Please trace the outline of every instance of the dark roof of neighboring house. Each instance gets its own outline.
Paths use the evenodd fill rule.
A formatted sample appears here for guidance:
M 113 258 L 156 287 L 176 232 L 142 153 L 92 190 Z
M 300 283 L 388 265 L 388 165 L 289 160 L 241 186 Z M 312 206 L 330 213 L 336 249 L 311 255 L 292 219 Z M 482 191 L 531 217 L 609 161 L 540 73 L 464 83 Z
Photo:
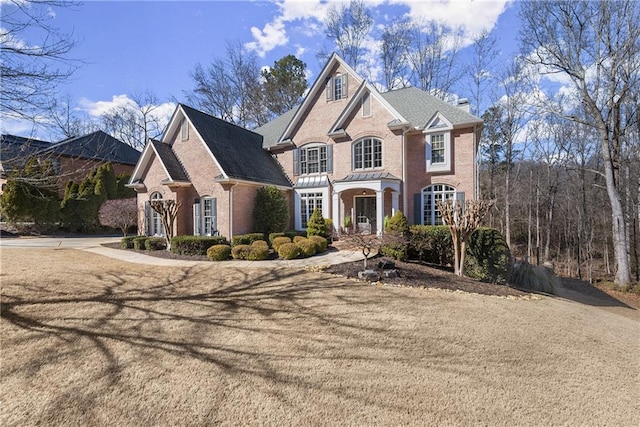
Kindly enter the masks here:
M 189 180 L 182 166 L 169 145 L 152 139 L 151 142 L 162 163 L 166 169 L 169 176 L 169 179 L 175 182 L 188 181 Z
M 97 131 L 87 135 L 77 137 L 73 137 L 51 145 L 38 153 L 49 153 L 78 158 L 105 161 L 109 161 L 115 163 L 135 165 L 141 153 L 128 145 L 102 131 Z
M 183 110 L 218 162 L 224 172 L 229 178 L 290 187 L 291 183 L 277 161 L 270 153 L 263 149 L 263 136 L 181 104 Z
M 415 128 L 423 129 L 438 111 L 454 125 L 482 123 L 481 119 L 466 112 L 462 109 L 415 87 L 410 87 L 386 92 L 380 94 L 385 100 Z M 299 107 L 296 107 L 255 130 L 264 137 L 264 148 L 267 149 L 275 147 Z
M 23 167 L 28 157 L 29 157 L 42 149 L 53 145 L 45 141 L 6 134 L 0 136 L 0 161 L 4 170 L 7 171 L 15 167 Z

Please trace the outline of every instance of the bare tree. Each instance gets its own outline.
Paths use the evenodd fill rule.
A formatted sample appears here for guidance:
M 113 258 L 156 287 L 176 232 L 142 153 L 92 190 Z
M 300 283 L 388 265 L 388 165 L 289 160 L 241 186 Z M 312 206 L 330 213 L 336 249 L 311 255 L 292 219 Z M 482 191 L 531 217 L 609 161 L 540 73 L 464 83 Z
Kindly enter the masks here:
M 6 0 L 2 6 L 2 24 L 0 30 L 0 67 L 2 83 L 0 87 L 0 118 L 18 118 L 35 120 L 51 108 L 58 85 L 71 76 L 79 62 L 70 58 L 70 53 L 77 43 L 72 34 L 67 34 L 52 25 L 53 17 L 51 10 L 58 7 L 73 7 L 75 3 L 59 0 Z M 34 33 L 38 38 L 34 39 Z
M 408 84 L 407 76 L 408 74 L 408 50 L 411 40 L 411 21 L 405 18 L 402 18 L 385 27 L 380 40 L 380 52 L 379 56 L 382 63 L 383 73 L 383 83 L 388 90 L 404 87 Z
M 70 96 L 68 95 L 54 100 L 50 110 L 47 115 L 47 119 L 50 123 L 51 132 L 60 138 L 69 138 L 94 132 L 99 130 L 99 125 L 85 116 L 80 116 L 74 109 Z
M 152 209 L 159 214 L 165 231 L 164 235 L 166 242 L 166 250 L 171 251 L 171 240 L 174 236 L 174 226 L 181 203 L 177 202 L 174 200 L 152 200 L 148 203 Z
M 408 55 L 411 72 L 410 81 L 416 86 L 442 99 L 446 99 L 455 84 L 463 74 L 462 70 L 458 68 L 458 56 L 460 44 L 458 35 L 448 28 L 434 21 L 426 22 L 414 22 L 411 31 L 411 42 Z
M 124 105 L 117 106 L 103 114 L 102 121 L 105 131 L 125 143 L 136 149 L 142 150 L 149 138 L 158 138 L 162 133 L 168 121 L 168 117 L 163 117 L 158 114 L 160 105 L 158 98 L 151 91 L 146 91 L 130 95 L 131 102 Z
M 449 228 L 451 234 L 454 247 L 454 273 L 459 276 L 463 276 L 467 241 L 469 236 L 480 226 L 481 222 L 496 201 L 492 200 L 467 200 L 464 204 L 456 202 L 455 200 L 447 200 L 445 201 L 437 201 L 437 206 L 441 213 L 443 221 Z
M 522 47 L 531 52 L 528 59 L 531 64 L 541 67 L 543 73 L 561 73 L 569 77 L 578 104 L 582 106 L 586 114 L 581 115 L 579 111 L 568 111 L 565 105 L 547 105 L 552 112 L 598 130 L 607 192 L 611 209 L 614 253 L 617 266 L 615 284 L 622 286 L 630 282 L 629 248 L 624 211 L 621 195 L 619 171 L 629 130 L 637 124 L 639 113 L 633 99 L 639 90 L 640 70 L 637 59 L 640 55 L 640 4 L 632 0 L 610 1 L 593 1 L 581 0 L 568 2 L 529 1 L 521 4 L 520 16 L 522 21 L 521 38 Z
M 492 69 L 498 59 L 499 54 L 496 37 L 484 28 L 475 38 L 472 45 L 473 54 L 467 66 L 466 71 L 471 79 L 470 89 L 472 94 L 472 113 L 478 116 L 482 114 L 483 110 L 482 105 L 487 91 L 496 77 Z
M 356 68 L 363 58 L 364 49 L 363 44 L 365 39 L 369 34 L 373 25 L 373 19 L 363 0 L 351 0 L 348 5 L 344 4 L 338 8 L 334 6 L 329 8 L 325 22 L 325 33 L 327 38 L 336 45 L 338 52 L 351 67 Z
M 263 92 L 261 86 L 261 74 L 256 55 L 247 51 L 239 42 L 228 41 L 226 48 L 226 58 L 215 58 L 212 63 L 205 67 L 201 64 L 196 65 L 192 74 L 195 85 L 194 89 L 186 94 L 187 98 L 196 108 L 227 121 L 244 127 L 251 128 L 265 124 L 269 117 L 263 102 Z

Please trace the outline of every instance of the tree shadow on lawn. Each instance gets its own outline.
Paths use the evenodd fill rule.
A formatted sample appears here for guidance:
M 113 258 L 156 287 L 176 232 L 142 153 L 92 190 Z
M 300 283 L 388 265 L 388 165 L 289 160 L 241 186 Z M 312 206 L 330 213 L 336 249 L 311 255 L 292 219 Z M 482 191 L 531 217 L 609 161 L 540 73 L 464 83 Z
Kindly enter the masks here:
M 201 361 L 223 370 L 228 375 L 249 375 L 280 384 L 306 389 L 316 389 L 353 399 L 347 388 L 339 388 L 278 370 L 282 361 L 321 360 L 370 361 L 384 365 L 385 345 L 375 338 L 381 334 L 389 335 L 388 325 L 381 321 L 364 324 L 360 319 L 373 315 L 374 304 L 382 304 L 395 296 L 385 293 L 352 292 L 356 287 L 368 285 L 345 282 L 333 277 L 292 269 L 249 270 L 190 267 L 173 270 L 181 273 L 160 280 L 157 284 L 137 287 L 136 282 L 145 283 L 150 279 L 143 274 L 123 276 L 118 270 L 98 273 L 87 283 L 100 283 L 78 293 L 58 291 L 51 285 L 31 285 L 25 297 L 4 291 L 1 318 L 27 333 L 19 335 L 4 345 L 34 346 L 29 363 L 11 368 L 5 374 L 37 375 L 43 364 L 54 365 L 75 352 L 79 360 L 92 353 L 100 355 L 103 361 L 101 372 L 94 372 L 57 398 L 81 402 L 85 408 L 101 394 L 84 390 L 102 380 L 104 392 L 121 383 L 124 366 L 120 363 L 121 345 L 152 357 L 158 353 Z M 273 340 L 295 340 L 301 348 L 324 348 L 335 343 L 350 348 L 377 349 L 360 354 L 304 351 L 288 355 L 277 348 L 262 350 L 258 346 L 223 342 L 230 332 L 245 338 L 263 336 Z M 396 403 L 382 401 L 372 395 L 370 404 L 397 409 Z M 36 346 L 36 341 L 54 337 L 55 345 Z M 179 334 L 165 332 L 169 325 L 175 325 L 183 332 Z M 455 357 L 454 353 L 440 354 L 434 349 L 432 357 Z M 64 402 L 47 405 L 55 412 Z M 88 343 L 94 350 L 89 351 L 78 343 Z M 407 354 L 406 363 L 414 363 L 413 358 Z
M 595 286 L 581 280 L 570 278 L 560 277 L 561 285 L 557 290 L 557 296 L 566 299 L 582 304 L 600 307 L 620 307 L 636 311 L 638 309 L 630 305 L 611 295 Z

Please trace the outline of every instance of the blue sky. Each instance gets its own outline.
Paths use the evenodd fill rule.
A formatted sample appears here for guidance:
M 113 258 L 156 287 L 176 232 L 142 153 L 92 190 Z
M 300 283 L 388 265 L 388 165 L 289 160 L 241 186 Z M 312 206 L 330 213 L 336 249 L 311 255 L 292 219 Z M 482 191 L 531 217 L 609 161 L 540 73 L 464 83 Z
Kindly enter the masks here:
M 79 43 L 71 55 L 84 62 L 67 84 L 59 89 L 61 95 L 68 95 L 78 111 L 91 117 L 96 117 L 110 107 L 126 100 L 130 94 L 151 91 L 162 102 L 166 102 L 165 111 L 173 108 L 172 99 L 184 100 L 184 92 L 192 88 L 191 72 L 197 63 L 207 64 L 215 57 L 223 57 L 226 40 L 238 41 L 257 54 L 261 65 L 267 66 L 287 54 L 294 54 L 307 63 L 311 85 L 321 66 L 314 55 L 323 44 L 331 50 L 324 38 L 322 22 L 328 7 L 337 3 L 314 0 L 236 1 L 89 1 L 71 9 L 55 8 L 52 24 L 63 32 L 72 33 Z M 491 29 L 498 38 L 504 58 L 510 57 L 517 49 L 517 11 L 515 5 L 506 0 L 485 1 L 481 0 L 422 1 L 406 0 L 367 0 L 379 29 L 396 16 L 405 14 L 432 19 L 462 28 L 468 39 L 483 28 Z M 25 134 L 33 133 L 29 124 L 5 120 L 2 124 L 2 132 Z M 26 42 L 34 42 L 25 33 Z

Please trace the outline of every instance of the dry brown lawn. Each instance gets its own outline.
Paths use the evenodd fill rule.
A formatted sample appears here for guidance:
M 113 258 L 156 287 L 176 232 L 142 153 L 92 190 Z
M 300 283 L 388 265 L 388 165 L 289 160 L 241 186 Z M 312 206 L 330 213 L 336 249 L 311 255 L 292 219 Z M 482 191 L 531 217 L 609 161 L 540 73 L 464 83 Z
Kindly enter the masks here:
M 635 426 L 640 424 L 640 324 L 636 311 L 622 307 L 598 307 L 559 298 L 506 298 L 424 289 L 366 285 L 322 273 L 294 270 L 222 269 L 213 263 L 191 268 L 160 268 L 130 264 L 75 250 L 1 248 L 2 299 L 1 340 L 1 425 L 14 425 L 468 425 L 596 425 Z

